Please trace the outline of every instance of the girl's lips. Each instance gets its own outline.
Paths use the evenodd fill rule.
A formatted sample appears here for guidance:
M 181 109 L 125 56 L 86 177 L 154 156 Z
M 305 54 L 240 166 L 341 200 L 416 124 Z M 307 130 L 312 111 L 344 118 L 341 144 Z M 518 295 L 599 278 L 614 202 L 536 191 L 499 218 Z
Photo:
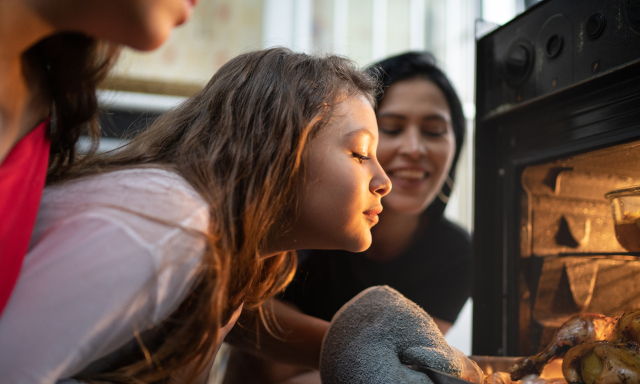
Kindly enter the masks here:
M 379 216 L 378 215 L 382 212 L 382 208 L 383 207 L 380 206 L 373 208 L 363 212 L 367 218 L 375 224 L 377 224 L 379 220 Z
M 365 214 L 365 217 L 371 222 L 375 225 L 376 224 L 379 222 L 379 216 L 376 214 Z

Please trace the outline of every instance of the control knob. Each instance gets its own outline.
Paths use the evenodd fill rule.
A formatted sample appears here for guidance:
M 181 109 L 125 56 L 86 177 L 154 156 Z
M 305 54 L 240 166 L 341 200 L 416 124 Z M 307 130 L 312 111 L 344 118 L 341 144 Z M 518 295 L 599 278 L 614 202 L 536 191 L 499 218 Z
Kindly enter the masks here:
M 534 61 L 534 51 L 533 46 L 529 41 L 521 40 L 512 44 L 505 55 L 503 66 L 504 74 L 506 79 L 510 85 L 515 86 L 522 84 L 528 77 L 532 69 Z

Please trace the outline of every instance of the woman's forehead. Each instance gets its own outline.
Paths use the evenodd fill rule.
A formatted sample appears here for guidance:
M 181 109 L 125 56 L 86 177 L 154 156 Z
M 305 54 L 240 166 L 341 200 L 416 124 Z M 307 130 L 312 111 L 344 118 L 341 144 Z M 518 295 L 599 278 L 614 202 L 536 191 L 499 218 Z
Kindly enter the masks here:
M 450 108 L 446 98 L 443 92 L 436 84 L 429 80 L 421 79 L 413 79 L 411 80 L 405 80 L 395 83 L 387 89 L 378 109 L 378 114 L 391 110 L 403 111 L 404 110 L 416 112 L 421 111 L 425 112 L 433 110 L 450 115 Z

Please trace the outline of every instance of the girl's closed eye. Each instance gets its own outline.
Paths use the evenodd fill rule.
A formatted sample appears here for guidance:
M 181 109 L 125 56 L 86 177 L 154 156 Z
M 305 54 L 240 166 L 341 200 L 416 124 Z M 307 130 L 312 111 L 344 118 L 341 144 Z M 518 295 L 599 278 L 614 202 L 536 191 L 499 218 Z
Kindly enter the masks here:
M 367 160 L 369 160 L 372 158 L 370 157 L 365 156 L 367 155 L 362 155 L 358 153 L 354 152 L 353 151 L 352 156 L 355 158 L 361 163 L 362 163 Z

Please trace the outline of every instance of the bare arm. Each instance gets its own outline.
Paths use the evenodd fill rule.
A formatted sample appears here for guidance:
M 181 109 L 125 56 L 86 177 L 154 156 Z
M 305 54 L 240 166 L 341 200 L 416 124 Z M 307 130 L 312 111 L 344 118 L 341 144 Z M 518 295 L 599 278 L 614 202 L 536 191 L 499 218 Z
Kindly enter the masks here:
M 437 318 L 432 316 L 432 318 L 436 324 L 442 334 L 445 335 L 452 326 L 453 324 L 444 320 Z
M 280 328 L 275 330 L 275 336 L 270 334 L 260 323 L 259 348 L 256 341 L 255 327 L 245 327 L 238 325 L 229 333 L 227 340 L 230 344 L 259 356 L 280 362 L 314 369 L 318 369 L 320 353 L 323 338 L 329 326 L 329 322 L 304 314 L 291 305 L 272 299 L 266 306 L 274 315 Z M 443 335 L 451 328 L 452 323 L 434 317 L 433 319 Z M 250 317 L 255 315 L 247 310 L 240 318 L 239 324 L 245 324 Z
M 277 322 L 276 326 L 270 324 L 275 335 L 270 334 L 262 324 L 259 325 L 259 338 L 255 333 L 255 326 L 246 325 L 251 323 L 250 319 L 256 314 L 248 311 L 242 315 L 236 327 L 229 333 L 227 340 L 230 344 L 256 355 L 280 362 L 314 369 L 318 369 L 322 341 L 329 326 L 328 322 L 302 313 L 294 307 L 273 299 L 264 305 L 275 318 Z

